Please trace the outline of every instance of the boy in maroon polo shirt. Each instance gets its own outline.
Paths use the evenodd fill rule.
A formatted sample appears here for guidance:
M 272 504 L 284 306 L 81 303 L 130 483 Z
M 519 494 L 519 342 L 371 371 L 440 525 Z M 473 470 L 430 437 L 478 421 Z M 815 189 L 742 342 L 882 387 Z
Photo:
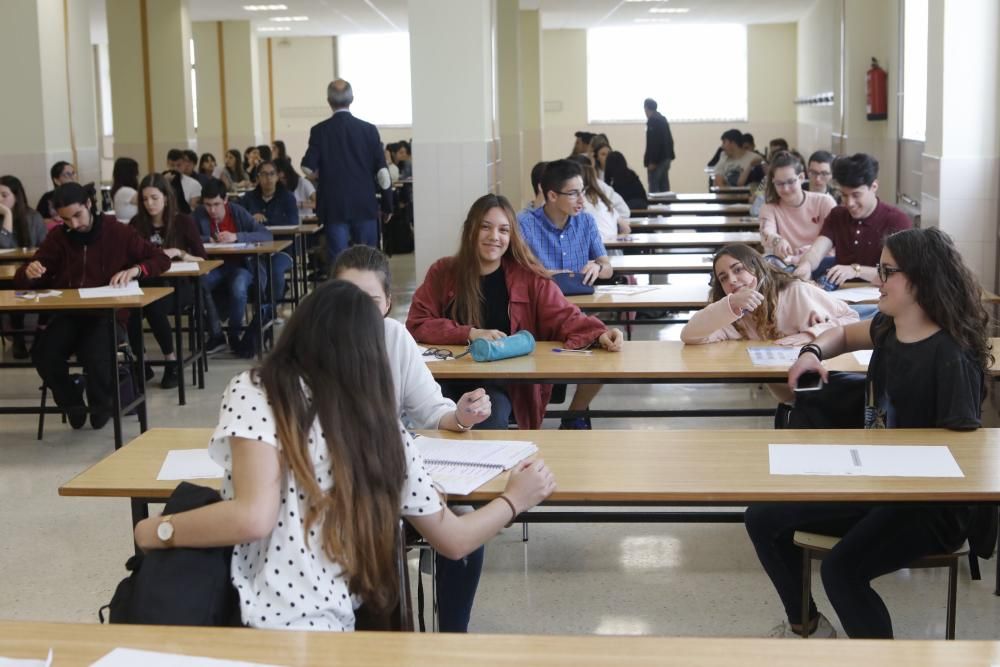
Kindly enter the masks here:
M 878 284 L 877 269 L 884 239 L 895 232 L 913 227 L 910 219 L 900 210 L 879 200 L 876 194 L 878 189 L 878 161 L 870 155 L 860 153 L 835 159 L 832 167 L 833 177 L 840 187 L 843 205 L 834 208 L 826 218 L 819 236 L 810 249 L 802 258 L 794 273 L 797 277 L 807 280 L 825 275 L 829 281 L 839 286 L 847 280 L 859 279 Z M 831 248 L 835 249 L 836 258 L 832 266 L 820 264 Z

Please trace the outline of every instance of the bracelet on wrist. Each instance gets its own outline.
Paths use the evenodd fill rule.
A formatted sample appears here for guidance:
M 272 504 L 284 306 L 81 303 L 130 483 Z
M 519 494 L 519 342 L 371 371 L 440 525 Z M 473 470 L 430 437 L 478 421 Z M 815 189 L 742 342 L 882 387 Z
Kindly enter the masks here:
M 459 411 L 457 407 L 454 414 L 454 419 L 456 424 L 461 432 L 466 432 L 472 429 L 472 425 L 468 426 L 464 424 L 460 421 L 459 416 L 458 417 Z
M 511 520 L 504 526 L 509 528 L 518 515 L 518 512 L 512 501 L 505 495 L 501 494 L 498 498 L 506 503 L 509 507 L 512 513 Z
M 817 345 L 813 343 L 808 344 L 803 346 L 800 351 L 799 357 L 807 353 L 812 353 L 821 363 L 823 360 L 823 353 L 821 348 Z

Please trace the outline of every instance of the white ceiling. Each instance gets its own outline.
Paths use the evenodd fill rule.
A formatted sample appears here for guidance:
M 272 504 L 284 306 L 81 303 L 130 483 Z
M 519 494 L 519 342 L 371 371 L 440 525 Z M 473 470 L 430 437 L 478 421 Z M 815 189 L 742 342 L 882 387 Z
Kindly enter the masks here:
M 667 23 L 776 23 L 797 21 L 817 0 L 658 0 L 635 2 L 623 0 L 520 0 L 521 9 L 540 9 L 544 29 L 576 29 L 603 26 L 641 25 L 637 19 L 667 19 Z M 391 32 L 406 30 L 408 22 L 408 0 L 189 0 L 192 21 L 252 20 L 256 27 L 287 27 L 291 30 L 276 32 L 258 32 L 262 36 L 325 36 L 338 34 Z M 91 0 L 92 40 L 97 43 L 106 41 L 104 0 Z M 285 4 L 289 9 L 276 12 L 252 12 L 242 9 L 245 4 Z M 302 22 L 274 22 L 269 19 L 277 16 L 308 16 L 310 20 Z M 688 8 L 689 12 L 681 14 L 651 13 L 652 8 Z

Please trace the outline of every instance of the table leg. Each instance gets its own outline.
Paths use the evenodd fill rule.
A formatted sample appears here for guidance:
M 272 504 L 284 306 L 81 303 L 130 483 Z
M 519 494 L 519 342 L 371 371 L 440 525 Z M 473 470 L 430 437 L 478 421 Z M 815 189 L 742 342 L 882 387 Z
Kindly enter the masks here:
M 204 376 L 207 366 L 207 353 L 205 345 L 203 321 L 204 313 L 204 297 L 202 277 L 200 275 L 196 280 L 195 310 L 194 321 L 192 325 L 195 331 L 195 340 L 197 345 L 198 357 L 198 361 L 196 365 L 197 380 L 199 389 L 205 389 Z
M 270 279 L 273 272 L 273 254 L 267 254 L 265 260 L 266 266 L 266 270 L 268 277 L 268 295 L 272 316 L 268 327 L 268 331 L 270 338 L 271 347 L 273 347 L 274 340 L 273 336 L 275 324 L 278 316 L 276 299 L 274 291 L 274 281 Z M 263 335 L 261 338 L 261 349 L 264 349 Z M 260 324 L 263 326 L 263 322 Z
M 148 428 L 148 420 L 146 394 L 145 361 L 144 345 L 140 344 L 139 348 L 136 352 L 138 369 L 136 387 L 137 394 L 141 396 L 142 400 L 136 407 L 140 425 L 140 433 L 145 432 Z M 134 318 L 134 323 L 139 329 L 139 334 L 138 339 L 142 341 L 142 308 L 136 309 L 137 317 Z M 133 318 L 129 318 L 131 323 Z
M 261 255 L 254 255 L 254 265 L 256 274 L 254 277 L 256 285 L 256 310 L 255 325 L 257 332 L 257 347 L 256 354 L 259 361 L 263 356 L 263 316 L 264 308 L 263 300 L 261 262 Z M 270 282 L 270 275 L 266 275 L 266 279 Z
M 184 367 L 183 339 L 182 330 L 182 308 L 180 295 L 181 293 L 180 288 L 181 282 L 185 279 L 180 279 L 174 282 L 175 290 L 173 296 L 175 304 L 174 317 L 175 353 L 178 379 L 178 397 L 179 405 L 184 406 L 186 402 L 185 387 L 186 383 Z
M 122 411 L 119 382 L 118 351 L 116 321 L 115 309 L 107 309 L 110 336 L 109 343 L 112 362 L 112 417 L 114 432 L 114 445 L 115 451 L 123 446 L 122 429 Z M 139 323 L 140 331 L 143 324 Z M 140 375 L 145 374 L 142 369 Z
M 292 274 L 293 300 L 295 307 L 299 305 L 300 294 L 299 273 L 300 269 L 299 242 L 302 234 L 295 234 L 292 239 L 293 243 L 293 250 L 292 255 L 293 259 Z

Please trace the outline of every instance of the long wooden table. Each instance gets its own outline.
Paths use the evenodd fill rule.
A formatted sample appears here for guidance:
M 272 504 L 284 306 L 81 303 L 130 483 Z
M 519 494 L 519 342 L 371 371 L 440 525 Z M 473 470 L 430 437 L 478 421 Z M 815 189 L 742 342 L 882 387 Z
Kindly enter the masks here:
M 0 290 L 0 312 L 77 311 L 99 311 L 109 326 L 109 353 L 112 366 L 110 375 L 117 389 L 118 370 L 116 325 L 116 311 L 126 309 L 140 312 L 142 308 L 174 292 L 173 287 L 143 287 L 143 295 L 81 299 L 77 289 L 62 289 L 60 295 L 34 298 L 24 298 L 15 295 L 22 293 L 9 290 Z M 115 449 L 122 447 L 122 415 L 134 409 L 137 411 L 141 431 L 145 431 L 148 424 L 145 395 L 144 352 L 141 348 L 135 351 L 137 357 L 136 398 L 131 404 L 123 406 L 118 391 L 111 392 Z M 20 414 L 59 413 L 59 408 L 21 407 L 0 407 L 0 414 Z M 30 366 L 30 362 L 2 362 L 0 367 L 19 367 Z M 141 317 L 134 317 L 130 323 L 141 331 Z M 92 411 L 99 406 L 89 406 Z
M 626 506 L 631 505 L 740 505 L 752 502 L 1000 502 L 1000 428 L 961 432 L 937 429 L 835 430 L 705 429 L 701 430 L 477 431 L 461 434 L 445 431 L 421 432 L 436 437 L 463 440 L 503 439 L 534 442 L 557 479 L 557 489 L 545 504 Z M 947 445 L 965 476 L 960 478 L 940 478 L 770 475 L 768 444 L 800 444 L 828 443 L 870 445 Z M 58 488 L 60 496 L 166 499 L 179 482 L 155 479 L 168 450 L 207 448 L 213 428 L 151 429 Z M 449 498 L 476 502 L 489 501 L 502 493 L 507 477 L 503 474 L 467 496 Z M 216 488 L 221 487 L 221 479 L 191 481 Z
M 711 185 L 708 192 L 715 193 L 727 193 L 749 195 L 751 189 L 750 186 L 721 186 Z
M 15 248 L 13 249 L 4 249 L 0 250 L 0 263 L 22 263 L 32 259 L 37 248 Z
M 750 205 L 745 203 L 737 204 L 729 203 L 725 204 L 715 203 L 677 203 L 657 204 L 651 203 L 644 209 L 632 209 L 632 216 L 661 215 L 665 216 L 678 215 L 688 215 L 711 216 L 723 215 L 730 216 L 744 216 L 749 214 Z
M 712 273 L 712 255 L 706 254 L 642 254 L 640 255 L 613 255 L 609 257 L 610 263 L 616 274 L 653 274 Z
M 759 220 L 755 218 L 730 216 L 710 216 L 674 215 L 673 216 L 635 217 L 628 219 L 633 234 L 651 232 L 674 231 L 682 230 L 687 231 L 709 231 L 713 232 L 744 231 L 759 231 Z
M 707 248 L 715 250 L 731 244 L 743 244 L 751 246 L 759 246 L 761 241 L 759 232 L 687 232 L 643 233 L 620 235 L 611 240 L 605 240 L 604 244 L 607 249 L 621 249 L 627 253 L 663 249 L 698 248 Z
M 647 198 L 648 202 L 681 203 L 696 203 L 700 204 L 707 203 L 746 203 L 750 192 L 690 193 L 658 192 L 649 192 Z
M 380 632 L 337 633 L 217 628 L 80 624 L 0 621 L 0 656 L 43 660 L 52 648 L 54 667 L 87 667 L 117 647 L 262 663 L 308 667 L 386 667 L 404 665 L 415 667 L 466 667 L 470 665 L 521 667 L 575 667 L 604 666 L 617 659 L 631 666 L 694 667 L 840 667 L 847 665 L 878 665 L 882 667 L 987 667 L 1000 661 L 1000 642 L 984 641 L 823 640 L 793 641 L 782 639 L 685 638 L 609 636 L 496 635 Z

